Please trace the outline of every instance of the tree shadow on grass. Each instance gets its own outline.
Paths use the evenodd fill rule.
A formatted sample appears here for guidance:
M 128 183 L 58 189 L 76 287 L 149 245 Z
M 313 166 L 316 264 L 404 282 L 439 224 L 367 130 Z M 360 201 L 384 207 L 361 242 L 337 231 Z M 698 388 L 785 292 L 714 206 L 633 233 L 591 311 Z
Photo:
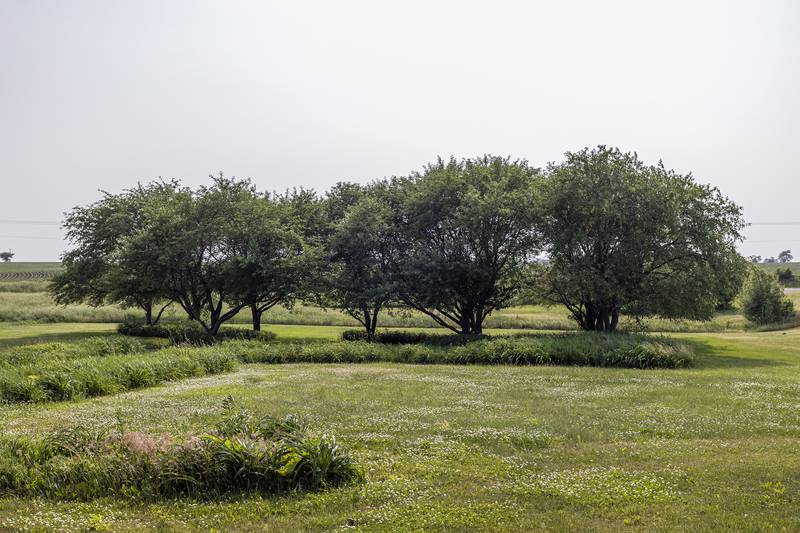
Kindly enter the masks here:
M 695 359 L 692 368 L 701 369 L 747 368 L 772 367 L 786 366 L 787 363 L 761 356 L 757 357 L 742 355 L 741 349 L 733 346 L 731 340 L 724 343 L 716 343 L 695 339 L 682 339 L 683 342 L 690 346 L 695 355 Z

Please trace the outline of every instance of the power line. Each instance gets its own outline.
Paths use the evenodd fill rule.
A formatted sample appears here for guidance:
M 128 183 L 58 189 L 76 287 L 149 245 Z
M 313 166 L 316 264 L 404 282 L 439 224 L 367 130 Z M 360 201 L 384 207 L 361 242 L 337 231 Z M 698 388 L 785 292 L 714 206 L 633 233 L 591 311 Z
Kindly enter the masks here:
M 30 225 L 61 225 L 61 222 L 55 221 L 48 221 L 26 220 L 2 219 L 0 219 L 0 224 Z
M 0 238 L 17 239 L 24 239 L 47 240 L 66 240 L 61 237 L 53 237 L 31 236 L 9 235 L 0 235 Z

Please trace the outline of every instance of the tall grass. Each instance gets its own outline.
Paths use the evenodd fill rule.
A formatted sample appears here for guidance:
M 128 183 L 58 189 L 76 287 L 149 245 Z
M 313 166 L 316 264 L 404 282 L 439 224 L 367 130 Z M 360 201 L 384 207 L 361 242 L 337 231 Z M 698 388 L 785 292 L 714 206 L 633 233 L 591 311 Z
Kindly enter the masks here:
M 566 365 L 639 368 L 673 368 L 689 366 L 694 356 L 688 345 L 673 339 L 644 335 L 577 333 L 572 334 L 529 336 L 516 338 L 500 337 L 447 347 L 422 344 L 379 344 L 354 341 L 298 344 L 260 344 L 235 341 L 225 343 L 219 348 L 246 363 L 354 363 L 387 362 L 422 364 L 541 365 Z
M 68 350 L 64 356 L 53 352 L 11 352 L 10 360 L 0 365 L 0 399 L 9 402 L 36 402 L 59 401 L 106 395 L 157 385 L 164 382 L 231 371 L 237 367 L 237 360 L 229 354 L 183 348 L 170 348 L 151 353 L 79 357 L 72 357 Z M 15 357 L 21 364 L 12 364 Z
M 7 365 L 16 366 L 40 363 L 47 363 L 62 362 L 90 357 L 102 357 L 146 352 L 162 347 L 163 342 L 149 339 L 145 340 L 119 336 L 102 336 L 71 342 L 53 342 L 14 346 L 0 350 L 0 365 Z
M 42 280 L 20 281 L 5 281 L 0 278 L 0 293 L 39 293 L 46 292 L 50 281 Z
M 0 443 L 0 491 L 24 497 L 44 497 L 69 500 L 87 500 L 111 496 L 137 500 L 151 500 L 186 497 L 205 499 L 240 493 L 274 494 L 291 490 L 315 490 L 361 479 L 362 472 L 351 456 L 341 448 L 333 435 L 314 435 L 293 416 L 280 420 L 269 418 L 257 420 L 244 411 L 230 416 L 213 430 L 177 442 L 170 436 L 112 432 L 79 426 L 58 432 L 45 439 L 13 439 Z

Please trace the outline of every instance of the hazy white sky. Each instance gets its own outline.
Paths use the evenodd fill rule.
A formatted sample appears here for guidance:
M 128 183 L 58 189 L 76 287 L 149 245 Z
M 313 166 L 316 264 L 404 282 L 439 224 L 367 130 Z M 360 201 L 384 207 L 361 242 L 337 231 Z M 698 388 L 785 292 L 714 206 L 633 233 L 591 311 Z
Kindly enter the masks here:
M 19 261 L 56 260 L 65 247 L 58 226 L 19 223 L 14 221 L 60 221 L 65 210 L 98 199 L 97 188 L 113 191 L 160 176 L 181 178 L 192 184 L 203 183 L 211 171 L 252 178 L 265 190 L 302 185 L 324 190 L 339 180 L 361 181 L 415 170 L 438 155 L 472 156 L 489 152 L 525 158 L 538 166 L 559 158 L 564 151 L 599 144 L 616 145 L 713 184 L 743 206 L 750 222 L 795 222 L 799 224 L 752 226 L 742 252 L 770 255 L 791 247 L 800 255 L 800 173 L 797 165 L 800 119 L 800 1 L 733 1 L 552 1 L 255 2 L 233 1 L 68 1 L 0 0 L 0 161 L 2 165 L 0 249 L 13 248 Z

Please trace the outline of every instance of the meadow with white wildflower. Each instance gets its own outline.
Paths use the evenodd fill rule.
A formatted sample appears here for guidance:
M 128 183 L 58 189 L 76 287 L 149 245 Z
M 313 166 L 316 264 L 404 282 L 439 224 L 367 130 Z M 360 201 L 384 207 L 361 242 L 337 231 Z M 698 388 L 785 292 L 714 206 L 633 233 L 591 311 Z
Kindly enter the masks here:
M 696 352 L 693 366 L 680 369 L 632 369 L 555 366 L 414 365 L 389 363 L 349 364 L 240 364 L 235 371 L 197 377 L 89 399 L 43 403 L 6 403 L 0 407 L 0 424 L 5 438 L 40 438 L 77 424 L 127 433 L 181 437 L 202 432 L 225 418 L 224 401 L 229 395 L 255 416 L 297 415 L 311 427 L 333 433 L 363 469 L 364 481 L 313 491 L 266 494 L 243 493 L 211 498 L 169 498 L 156 501 L 136 501 L 108 496 L 77 503 L 53 497 L 26 497 L 7 493 L 0 498 L 0 529 L 80 531 L 217 530 L 401 531 L 427 529 L 475 531 L 548 529 L 555 530 L 665 530 L 690 521 L 696 530 L 794 530 L 800 528 L 800 457 L 797 453 L 800 429 L 800 329 L 780 332 L 676 335 Z M 98 351 L 95 358 L 124 358 L 130 346 L 97 340 L 84 347 Z M 13 349 L 23 361 L 38 361 L 50 347 Z

